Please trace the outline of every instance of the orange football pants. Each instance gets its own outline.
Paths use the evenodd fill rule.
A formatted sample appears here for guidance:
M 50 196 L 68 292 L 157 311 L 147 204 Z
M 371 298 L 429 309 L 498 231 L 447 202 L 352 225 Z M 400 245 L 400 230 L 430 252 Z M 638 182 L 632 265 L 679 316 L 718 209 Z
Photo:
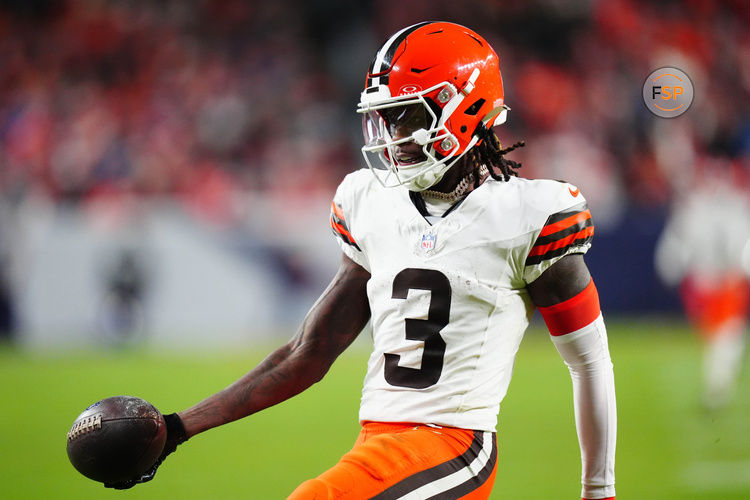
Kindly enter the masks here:
M 731 321 L 745 322 L 750 310 L 750 283 L 743 277 L 731 275 L 716 279 L 709 283 L 704 283 L 697 279 L 690 277 L 684 280 L 680 289 L 683 302 L 688 316 L 704 338 L 709 339 L 716 337 L 727 323 Z M 736 330 L 740 333 L 745 328 Z
M 411 498 L 469 499 L 474 500 L 487 499 L 494 484 L 497 466 L 497 446 L 495 433 L 444 427 L 435 427 L 419 424 L 365 422 L 351 451 L 345 454 L 336 465 L 316 478 L 303 483 L 289 496 L 289 500 L 325 500 L 329 499 L 356 500 L 366 499 L 381 500 L 400 498 L 409 493 Z

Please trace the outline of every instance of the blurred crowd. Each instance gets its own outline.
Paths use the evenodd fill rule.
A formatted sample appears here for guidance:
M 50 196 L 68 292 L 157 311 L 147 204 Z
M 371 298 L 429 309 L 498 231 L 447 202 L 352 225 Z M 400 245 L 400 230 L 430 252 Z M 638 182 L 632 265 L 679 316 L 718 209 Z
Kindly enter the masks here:
M 232 200 L 258 191 L 296 198 L 319 190 L 332 191 L 343 174 L 362 165 L 358 151 L 361 140 L 355 106 L 366 68 L 378 45 L 393 31 L 420 20 L 441 18 L 462 23 L 485 35 L 500 54 L 511 112 L 509 125 L 498 132 L 503 141 L 527 140 L 528 147 L 517 155 L 528 164 L 525 175 L 589 179 L 589 197 L 614 216 L 628 204 L 665 205 L 674 189 L 672 179 L 689 175 L 707 158 L 719 158 L 746 168 L 750 144 L 750 13 L 743 1 L 704 0 L 649 2 L 639 0 L 565 1 L 424 1 L 373 0 L 352 3 L 341 0 L 258 2 L 208 0 L 144 2 L 39 0 L 3 3 L 0 20 L 0 197 L 17 201 L 34 194 L 56 201 L 79 202 L 102 196 L 171 194 L 184 199 L 194 212 L 215 221 L 236 216 Z M 641 88 L 648 73 L 664 65 L 678 66 L 690 76 L 696 89 L 692 109 L 680 120 L 660 120 L 648 113 L 641 99 Z
M 508 124 L 496 131 L 505 144 L 524 139 L 528 145 L 511 156 L 525 164 L 521 175 L 571 180 L 580 185 L 597 215 L 598 228 L 605 230 L 632 208 L 663 210 L 674 196 L 715 168 L 733 171 L 738 183 L 746 183 L 750 164 L 750 12 L 744 0 L 599 0 L 462 0 L 362 0 L 281 0 L 269 3 L 234 0 L 169 0 L 146 2 L 104 0 L 15 0 L 0 5 L 0 240 L 11 238 L 9 214 L 30 201 L 85 210 L 103 200 L 126 211 L 139 199 L 168 196 L 197 220 L 225 227 L 243 227 L 254 197 L 275 198 L 279 206 L 298 211 L 308 197 L 330 197 L 343 175 L 361 166 L 361 127 L 355 108 L 369 62 L 382 42 L 397 29 L 424 20 L 448 20 L 464 24 L 484 35 L 499 53 L 510 111 Z M 658 119 L 646 109 L 641 95 L 645 79 L 656 67 L 677 66 L 690 76 L 696 92 L 690 111 L 675 119 Z
M 323 56 L 310 44 L 303 18 L 296 13 L 303 2 L 192 2 L 60 2 L 20 2 L 0 15 L 0 194 L 18 199 L 33 193 L 58 201 L 85 202 L 93 198 L 126 195 L 174 195 L 184 198 L 199 214 L 218 219 L 230 216 L 228 204 L 233 191 L 269 190 L 278 187 L 290 192 L 329 188 L 338 174 L 356 163 L 338 115 L 346 111 L 336 80 L 324 70 Z

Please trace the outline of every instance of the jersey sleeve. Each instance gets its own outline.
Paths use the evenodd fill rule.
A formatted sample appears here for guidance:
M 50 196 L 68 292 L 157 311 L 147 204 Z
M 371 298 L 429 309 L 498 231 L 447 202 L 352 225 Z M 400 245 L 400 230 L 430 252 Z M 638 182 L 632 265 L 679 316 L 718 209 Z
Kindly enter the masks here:
M 571 189 L 569 184 L 559 183 L 562 189 L 560 196 L 555 196 L 551 203 L 551 212 L 545 220 L 531 246 L 525 260 L 524 271 L 524 279 L 525 283 L 531 283 L 556 262 L 566 255 L 578 253 L 586 253 L 591 246 L 594 230 L 594 224 L 585 199 L 580 195 L 577 188 Z
M 350 258 L 370 272 L 369 263 L 350 226 L 350 220 L 355 220 L 354 213 L 356 210 L 356 206 L 355 202 L 357 197 L 353 191 L 349 175 L 339 186 L 331 204 L 330 221 L 330 226 L 342 251 Z

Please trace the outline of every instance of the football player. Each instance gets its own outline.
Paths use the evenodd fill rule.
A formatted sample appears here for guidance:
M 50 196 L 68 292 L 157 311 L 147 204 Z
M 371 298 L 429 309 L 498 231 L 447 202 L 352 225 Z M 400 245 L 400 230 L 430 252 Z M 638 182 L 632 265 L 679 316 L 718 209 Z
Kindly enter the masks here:
M 708 411 L 722 410 L 731 403 L 740 376 L 746 343 L 750 311 L 750 201 L 746 185 L 730 163 L 714 159 L 702 163 L 700 169 L 691 175 L 687 172 L 682 181 L 694 177 L 687 187 L 679 190 L 673 202 L 670 215 L 657 245 L 655 254 L 656 268 L 665 284 L 678 287 L 686 314 L 692 325 L 703 341 L 702 392 L 703 404 Z
M 339 187 L 332 202 L 330 223 L 344 253 L 338 273 L 308 314 L 296 336 L 232 385 L 179 414 L 168 415 L 168 443 L 161 460 L 189 437 L 280 403 L 317 383 L 368 322 L 372 324 L 373 347 L 364 384 L 359 418 L 363 428 L 353 448 L 331 469 L 297 487 L 290 499 L 487 498 L 495 480 L 498 450 L 495 431 L 499 406 L 509 385 L 516 352 L 535 307 L 539 309 L 572 376 L 576 422 L 582 458 L 583 499 L 614 498 L 614 465 L 616 422 L 614 378 L 598 296 L 582 254 L 590 248 L 594 227 L 583 195 L 575 185 L 549 180 L 527 180 L 516 176 L 517 163 L 509 160 L 491 128 L 504 122 L 507 115 L 498 56 L 483 37 L 465 27 L 445 22 L 425 22 L 399 30 L 379 49 L 369 69 L 358 109 L 363 118 L 365 143 L 362 149 L 368 168 L 348 174 Z M 113 487 L 127 487 L 152 478 L 159 463 L 143 477 Z

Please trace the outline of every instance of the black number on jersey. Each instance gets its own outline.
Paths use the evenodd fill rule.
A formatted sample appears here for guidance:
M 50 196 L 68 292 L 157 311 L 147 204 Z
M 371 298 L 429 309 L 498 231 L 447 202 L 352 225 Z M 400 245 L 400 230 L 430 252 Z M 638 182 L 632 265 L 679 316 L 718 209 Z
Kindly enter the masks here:
M 432 292 L 427 319 L 405 318 L 406 339 L 424 341 L 424 350 L 420 369 L 399 366 L 400 355 L 385 352 L 385 379 L 390 385 L 420 389 L 432 386 L 439 380 L 442 371 L 446 344 L 439 332 L 448 324 L 451 301 L 451 287 L 448 278 L 440 272 L 435 270 L 408 268 L 399 273 L 394 277 L 392 299 L 406 299 L 410 289 L 426 290 Z

